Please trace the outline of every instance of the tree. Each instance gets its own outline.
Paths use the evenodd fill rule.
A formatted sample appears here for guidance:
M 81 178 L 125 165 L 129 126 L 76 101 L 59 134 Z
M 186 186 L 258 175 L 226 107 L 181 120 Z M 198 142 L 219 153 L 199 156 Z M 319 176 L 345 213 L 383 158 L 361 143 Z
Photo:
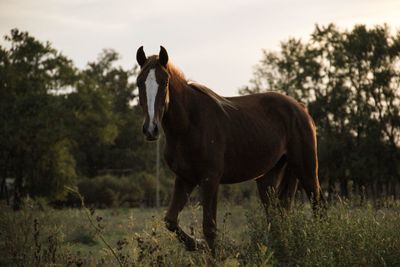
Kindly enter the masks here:
M 381 185 L 387 184 L 386 188 L 392 187 L 392 194 L 396 194 L 394 183 L 399 182 L 399 153 L 400 133 L 399 114 L 400 92 L 399 88 L 400 54 L 400 34 L 392 36 L 387 26 L 379 26 L 369 29 L 363 25 L 356 25 L 352 31 L 340 31 L 335 25 L 331 24 L 323 28 L 317 25 L 308 42 L 292 39 L 281 44 L 281 51 L 277 53 L 264 51 L 264 57 L 255 68 L 254 76 L 249 85 L 241 90 L 241 94 L 274 90 L 281 91 L 307 104 L 318 128 L 320 175 L 326 179 L 332 191 L 336 181 L 340 181 L 343 195 L 348 196 L 347 183 L 349 179 L 353 180 L 358 190 L 368 187 L 374 195 L 379 195 Z
M 80 72 L 79 80 L 76 91 L 71 93 L 68 97 L 68 104 L 73 113 L 71 129 L 72 129 L 72 139 L 77 141 L 74 152 L 77 161 L 79 175 L 93 177 L 102 172 L 112 172 L 120 170 L 134 169 L 135 165 L 139 165 L 136 170 L 143 168 L 136 151 L 144 144 L 141 132 L 141 118 L 137 112 L 137 108 L 133 105 L 135 96 L 136 84 L 134 83 L 137 72 L 136 66 L 131 70 L 125 70 L 119 66 L 115 66 L 119 56 L 114 50 L 104 50 L 99 56 L 96 62 L 90 62 L 86 68 Z
M 71 183 L 75 179 L 74 162 L 69 152 L 70 144 L 68 140 L 63 122 L 63 115 L 66 111 L 62 109 L 63 96 L 62 92 L 75 83 L 76 79 L 76 70 L 73 66 L 71 61 L 51 47 L 50 43 L 41 43 L 27 33 L 14 29 L 10 35 L 5 36 L 5 40 L 9 43 L 9 48 L 0 47 L 0 129 L 1 135 L 0 140 L 2 168 L 1 178 L 15 177 L 14 190 L 14 207 L 19 207 L 21 196 L 28 193 L 33 196 L 40 196 L 61 197 L 63 189 L 60 183 L 65 184 Z

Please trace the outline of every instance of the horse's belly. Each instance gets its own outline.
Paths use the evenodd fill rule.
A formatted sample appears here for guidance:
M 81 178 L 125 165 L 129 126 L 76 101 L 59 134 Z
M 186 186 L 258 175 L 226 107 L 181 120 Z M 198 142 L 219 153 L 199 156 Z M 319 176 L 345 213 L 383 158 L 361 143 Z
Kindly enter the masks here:
M 228 170 L 225 171 L 220 182 L 223 184 L 240 183 L 251 179 L 255 179 L 263 175 L 269 171 L 274 165 L 275 164 L 267 163 L 263 162 L 263 163 L 249 165 L 243 164 L 237 166 Z
M 283 147 L 279 145 L 267 145 L 263 146 L 261 145 L 258 147 L 251 147 L 247 149 L 242 150 L 243 152 L 236 153 L 232 152 L 225 155 L 225 160 L 224 173 L 220 183 L 237 183 L 257 178 L 263 175 L 272 169 L 282 156 L 285 152 Z

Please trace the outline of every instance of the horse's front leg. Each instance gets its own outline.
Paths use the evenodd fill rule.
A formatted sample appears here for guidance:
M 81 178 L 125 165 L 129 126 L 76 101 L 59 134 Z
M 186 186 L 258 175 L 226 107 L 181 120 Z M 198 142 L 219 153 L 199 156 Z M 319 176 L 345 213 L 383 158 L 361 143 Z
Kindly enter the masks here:
M 216 177 L 210 177 L 208 178 L 204 178 L 201 183 L 201 187 L 203 207 L 203 232 L 204 236 L 209 248 L 214 252 L 215 246 L 215 241 L 217 229 L 216 226 L 217 204 L 218 189 L 219 183 L 219 179 L 216 179 Z
M 173 232 L 175 232 L 179 241 L 185 244 L 186 248 L 191 251 L 196 249 L 196 243 L 194 239 L 187 234 L 179 227 L 178 222 L 178 217 L 179 213 L 184 207 L 188 200 L 190 193 L 192 192 L 196 185 L 191 184 L 176 176 L 172 200 L 169 207 L 164 219 L 166 224 L 167 229 Z

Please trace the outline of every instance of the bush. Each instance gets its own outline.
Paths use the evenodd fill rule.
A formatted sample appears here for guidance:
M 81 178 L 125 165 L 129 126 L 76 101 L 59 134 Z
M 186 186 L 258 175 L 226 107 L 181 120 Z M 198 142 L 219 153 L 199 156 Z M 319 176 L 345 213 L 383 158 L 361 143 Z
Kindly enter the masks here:
M 155 204 L 156 184 L 156 180 L 154 176 L 145 172 L 142 172 L 133 176 L 125 176 L 119 177 L 108 175 L 81 179 L 78 183 L 78 189 L 84 198 L 87 205 L 99 207 L 114 207 L 124 205 L 124 206 L 133 207 L 143 205 L 148 206 L 152 206 Z
M 89 206 L 94 206 L 103 208 L 120 206 L 127 207 L 154 207 L 156 203 L 156 193 L 157 181 L 154 175 L 147 172 L 141 172 L 128 176 L 119 176 L 105 175 L 92 178 L 81 178 L 77 184 L 79 191 L 85 199 L 85 203 Z M 255 182 L 251 181 L 250 182 L 233 185 L 221 185 L 220 190 L 220 200 L 237 204 L 243 204 L 243 200 L 247 202 L 254 197 L 258 198 Z M 163 175 L 159 185 L 159 193 L 161 205 L 168 205 L 173 189 L 174 178 L 169 175 Z M 70 193 L 64 203 L 51 203 L 57 206 L 80 206 L 79 200 Z M 200 198 L 196 190 L 191 194 L 191 199 L 199 200 Z

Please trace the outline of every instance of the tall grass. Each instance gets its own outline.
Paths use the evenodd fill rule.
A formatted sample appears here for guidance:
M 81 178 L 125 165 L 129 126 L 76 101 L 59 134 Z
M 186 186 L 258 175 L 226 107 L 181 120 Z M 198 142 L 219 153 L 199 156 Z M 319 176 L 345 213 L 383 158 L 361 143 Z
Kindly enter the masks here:
M 375 209 L 371 204 L 365 204 L 361 206 L 343 202 L 339 202 L 330 206 L 327 216 L 321 219 L 317 219 L 311 215 L 308 209 L 303 206 L 297 206 L 292 212 L 286 213 L 275 209 L 269 212 L 271 215 L 268 223 L 260 213 L 249 213 L 247 232 L 250 238 L 249 247 L 251 254 L 248 258 L 250 262 L 258 264 L 264 261 L 267 256 L 271 265 L 284 266 L 400 266 L 400 207 L 398 203 L 391 202 L 391 208 Z
M 228 204 L 220 204 L 218 220 L 219 231 L 215 257 L 206 250 L 191 252 L 185 251 L 184 246 L 177 241 L 174 235 L 166 230 L 162 222 L 163 210 L 155 209 L 125 209 L 91 210 L 86 218 L 83 210 L 77 209 L 56 210 L 33 203 L 27 203 L 24 209 L 18 212 L 14 212 L 3 206 L 1 207 L 0 228 L 0 266 L 116 266 L 120 264 L 124 266 L 400 266 L 400 203 L 393 201 L 388 201 L 386 206 L 378 209 L 367 203 L 361 205 L 339 201 L 329 207 L 327 216 L 322 219 L 313 218 L 309 205 L 297 204 L 291 212 L 285 212 L 275 208 L 270 210 L 268 219 L 257 201 L 239 207 Z M 201 207 L 197 204 L 185 209 L 181 217 L 181 225 L 197 238 L 201 238 Z M 104 240 L 112 249 L 108 248 Z

